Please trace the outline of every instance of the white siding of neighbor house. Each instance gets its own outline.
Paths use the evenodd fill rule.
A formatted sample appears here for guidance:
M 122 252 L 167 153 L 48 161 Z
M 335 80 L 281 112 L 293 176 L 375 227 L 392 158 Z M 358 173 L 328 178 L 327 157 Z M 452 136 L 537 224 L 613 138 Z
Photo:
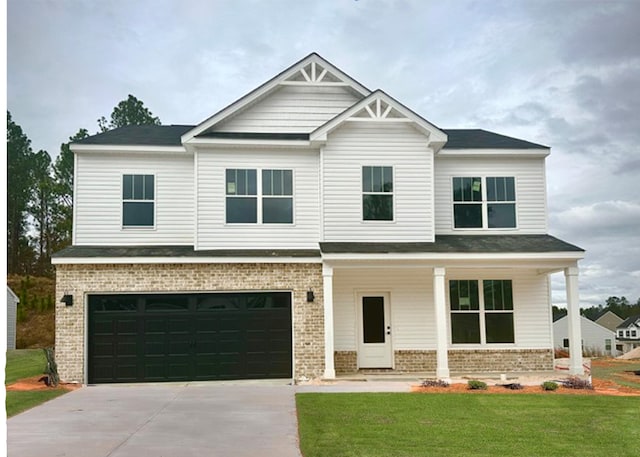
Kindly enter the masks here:
M 611 355 L 615 356 L 617 352 L 615 348 L 616 340 L 616 336 L 614 332 L 594 322 L 583 316 L 580 316 L 583 351 L 588 354 L 607 355 Z M 563 345 L 563 340 L 568 338 L 568 318 L 566 316 L 553 323 L 554 345 L 556 348 L 565 349 Z M 611 340 L 611 350 L 607 352 L 605 344 L 606 339 Z
M 7 308 L 7 350 L 11 350 L 16 349 L 16 334 L 17 312 L 17 307 L 19 300 L 15 294 L 11 290 L 7 285 L 7 300 L 6 304 Z
M 433 198 L 433 153 L 427 146 L 427 138 L 406 123 L 362 122 L 348 122 L 330 134 L 323 150 L 324 241 L 406 241 L 433 241 L 434 237 L 432 204 Z M 362 166 L 378 166 L 392 166 L 394 174 L 394 221 L 362 221 Z
M 197 249 L 318 249 L 319 231 L 319 154 L 317 150 L 255 150 L 234 148 L 201 150 L 197 152 L 198 206 Z M 251 169 L 293 169 L 294 192 L 294 224 L 226 224 L 225 205 L 226 201 L 225 184 L 225 172 L 226 168 Z
M 311 85 L 281 86 L 277 91 L 250 107 L 242 111 L 232 118 L 215 126 L 214 131 L 241 132 L 309 133 L 361 99 L 344 86 L 333 87 Z
M 500 233 L 529 234 L 547 234 L 545 163 L 543 158 L 476 158 L 454 157 L 436 157 L 435 164 L 435 229 L 437 234 L 485 234 L 489 232 Z M 459 176 L 479 176 L 484 177 L 491 176 L 498 177 L 515 176 L 517 229 L 497 229 L 487 230 L 453 229 L 453 209 L 452 178 Z
M 180 155 L 165 153 L 77 153 L 76 158 L 76 190 L 75 203 L 74 245 L 189 245 L 193 243 L 194 223 L 194 192 L 193 157 L 184 153 Z M 122 174 L 155 174 L 155 228 L 122 228 Z
M 334 273 L 334 319 L 335 349 L 339 351 L 356 350 L 358 330 L 356 303 L 358 293 L 385 292 L 390 294 L 390 308 L 393 350 L 434 350 L 436 346 L 436 332 L 433 299 L 433 277 L 431 268 L 413 268 L 343 269 L 335 268 Z M 552 339 L 548 284 L 546 275 L 538 275 L 536 271 L 524 270 L 493 270 L 489 273 L 484 270 L 447 270 L 447 310 L 449 310 L 448 283 L 449 279 L 509 279 L 513 280 L 515 344 L 465 345 L 450 345 L 449 348 L 498 348 L 547 349 L 552 347 Z M 448 340 L 450 341 L 450 320 L 447 312 Z

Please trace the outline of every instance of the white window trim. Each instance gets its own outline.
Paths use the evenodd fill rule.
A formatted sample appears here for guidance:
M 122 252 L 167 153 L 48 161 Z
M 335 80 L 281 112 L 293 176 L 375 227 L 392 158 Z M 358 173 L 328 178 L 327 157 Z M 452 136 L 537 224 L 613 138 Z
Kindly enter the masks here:
M 449 278 L 446 289 L 448 308 L 448 321 L 449 344 L 450 348 L 468 348 L 481 346 L 490 348 L 513 347 L 517 345 L 516 318 L 515 314 L 516 310 L 516 297 L 514 280 L 510 278 L 505 278 L 484 277 L 480 278 Z M 512 291 L 512 310 L 485 310 L 483 280 L 492 280 L 511 281 Z M 480 337 L 480 343 L 453 343 L 452 339 L 451 318 L 451 314 L 469 314 L 472 313 L 479 313 Z M 450 281 L 476 281 L 478 284 L 478 291 L 479 309 L 467 311 L 451 310 Z M 514 342 L 487 343 L 486 338 L 486 313 L 505 313 L 510 312 L 513 317 L 513 326 Z
M 449 189 L 450 195 L 451 223 L 452 229 L 458 231 L 515 231 L 519 230 L 518 204 L 518 178 L 515 174 L 511 175 L 498 173 L 489 175 L 477 173 L 462 173 L 450 176 L 450 182 Z M 458 202 L 454 201 L 453 182 L 453 178 L 472 178 L 478 176 L 481 180 L 481 196 L 482 200 L 478 202 Z M 488 201 L 487 196 L 487 178 L 502 178 L 512 177 L 514 180 L 515 201 L 506 201 L 502 202 Z M 488 228 L 488 205 L 495 203 L 514 204 L 515 210 L 515 227 L 504 227 Z M 455 226 L 455 204 L 481 204 L 482 210 L 482 227 L 459 228 Z
M 121 205 L 120 209 L 121 221 L 121 231 L 135 231 L 139 230 L 144 231 L 149 231 L 156 230 L 157 222 L 157 177 L 156 173 L 143 172 L 138 170 L 132 171 L 122 172 L 120 176 L 120 195 Z M 144 199 L 146 200 L 125 199 L 123 195 L 124 191 L 124 176 L 131 176 L 139 175 L 144 176 L 153 176 L 154 182 L 154 198 L 151 200 Z M 124 225 L 124 206 L 125 202 L 134 203 L 153 203 L 153 225 L 149 226 L 142 226 Z
M 224 215 L 224 225 L 234 227 L 253 227 L 257 226 L 276 227 L 294 227 L 296 224 L 296 201 L 295 197 L 296 191 L 296 181 L 295 170 L 291 168 L 263 167 L 254 167 L 239 166 L 235 167 L 225 167 L 223 180 L 224 186 L 223 190 L 225 210 Z M 237 198 L 257 198 L 257 219 L 255 223 L 244 223 L 246 222 L 236 223 L 227 221 L 227 207 L 226 203 L 228 197 Z M 227 170 L 256 170 L 256 195 L 228 195 L 226 192 L 227 188 L 226 175 Z M 286 195 L 263 195 L 262 190 L 262 170 L 268 170 L 291 171 L 292 175 L 292 193 L 290 196 Z M 292 223 L 263 223 L 263 198 L 292 198 Z
M 396 180 L 395 172 L 396 174 L 395 165 L 385 164 L 361 164 L 360 169 L 360 222 L 364 224 L 372 224 L 376 225 L 385 224 L 396 224 Z M 363 167 L 387 167 L 391 168 L 392 178 L 392 192 L 367 192 L 363 191 L 364 178 Z M 393 216 L 391 220 L 364 220 L 364 195 L 391 195 L 392 199 L 392 206 Z

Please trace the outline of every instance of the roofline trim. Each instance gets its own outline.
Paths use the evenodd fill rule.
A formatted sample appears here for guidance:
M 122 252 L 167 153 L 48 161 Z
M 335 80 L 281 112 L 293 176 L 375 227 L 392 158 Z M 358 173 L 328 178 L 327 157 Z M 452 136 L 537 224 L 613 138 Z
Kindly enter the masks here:
M 253 257 L 232 256 L 228 257 L 224 256 L 217 257 L 213 256 L 201 257 L 144 257 L 66 257 L 52 258 L 50 262 L 54 265 L 89 264 L 209 264 L 214 263 L 218 264 L 259 263 L 322 263 L 321 257 L 295 257 L 291 256 L 265 257 L 251 256 Z
M 184 146 L 172 146 L 150 145 L 123 145 L 101 144 L 71 144 L 70 148 L 72 152 L 114 152 L 118 153 L 137 152 L 151 152 L 174 153 L 189 153 Z
M 496 156 L 513 156 L 530 157 L 543 158 L 550 155 L 550 149 L 536 148 L 507 148 L 503 149 L 495 148 L 472 148 L 450 149 L 446 147 L 438 151 L 437 155 L 443 157 L 459 157 Z
M 452 253 L 442 252 L 430 252 L 396 253 L 392 252 L 384 253 L 322 253 L 323 259 L 328 261 L 335 260 L 407 260 L 454 261 L 458 260 L 477 261 L 499 261 L 506 260 L 510 261 L 529 260 L 542 260 L 577 261 L 584 258 L 584 252 L 576 251 L 557 251 L 553 252 L 517 253 L 467 253 L 456 252 Z

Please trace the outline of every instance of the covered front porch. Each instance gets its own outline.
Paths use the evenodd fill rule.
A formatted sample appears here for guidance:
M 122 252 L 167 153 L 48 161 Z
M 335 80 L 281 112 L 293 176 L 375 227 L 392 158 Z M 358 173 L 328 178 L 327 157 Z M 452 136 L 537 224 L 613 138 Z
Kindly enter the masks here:
M 583 252 L 568 249 L 537 252 L 434 252 L 447 246 L 438 242 L 401 244 L 359 243 L 323 243 L 324 322 L 325 338 L 325 379 L 348 376 L 413 374 L 447 380 L 465 373 L 509 374 L 535 372 L 553 372 L 553 340 L 549 274 L 560 271 L 565 273 L 571 347 L 580 347 L 578 284 L 578 261 Z M 569 374 L 584 374 L 582 355 L 572 353 Z M 547 247 L 572 246 L 548 236 Z M 488 242 L 499 243 L 499 236 Z

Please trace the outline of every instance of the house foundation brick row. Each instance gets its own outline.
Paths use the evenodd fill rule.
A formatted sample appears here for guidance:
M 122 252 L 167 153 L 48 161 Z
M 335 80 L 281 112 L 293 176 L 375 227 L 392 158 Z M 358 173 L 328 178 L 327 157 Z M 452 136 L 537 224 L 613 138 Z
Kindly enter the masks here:
M 293 290 L 294 379 L 321 377 L 324 367 L 324 326 L 322 272 L 321 264 L 275 264 L 148 264 L 126 265 L 57 265 L 56 300 L 56 358 L 61 381 L 85 383 L 85 294 L 111 293 L 196 292 L 213 291 Z M 60 303 L 62 295 L 73 295 L 73 307 Z M 314 302 L 307 302 L 307 290 L 314 290 L 315 298 Z

